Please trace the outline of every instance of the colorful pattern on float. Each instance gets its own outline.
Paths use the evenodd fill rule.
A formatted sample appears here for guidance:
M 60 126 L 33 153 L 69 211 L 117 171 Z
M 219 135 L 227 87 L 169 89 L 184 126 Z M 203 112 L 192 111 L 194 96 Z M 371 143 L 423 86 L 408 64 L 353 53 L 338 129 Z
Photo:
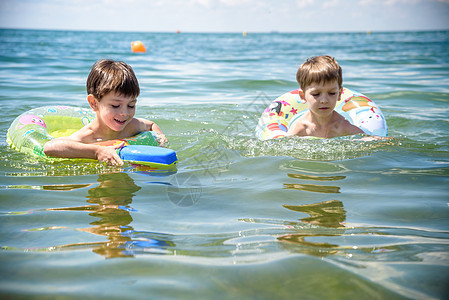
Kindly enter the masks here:
M 259 120 L 256 130 L 256 135 L 259 139 L 264 140 L 280 138 L 286 136 L 288 130 L 291 124 L 308 111 L 308 105 L 302 102 L 299 93 L 299 89 L 286 93 L 277 98 L 266 108 Z M 366 134 L 384 137 L 388 136 L 388 130 L 386 121 L 379 107 L 370 99 L 364 95 L 343 87 L 341 98 L 336 104 L 335 111 L 347 119 L 352 124 L 363 130 Z
M 44 144 L 50 140 L 58 137 L 69 136 L 94 120 L 96 116 L 90 109 L 66 106 L 47 106 L 29 110 L 16 118 L 12 123 L 7 134 L 7 143 L 16 150 L 24 153 L 42 157 L 47 157 L 43 151 Z M 125 145 L 139 145 L 158 146 L 158 142 L 151 132 L 145 132 L 133 137 L 121 140 L 114 140 L 98 143 L 106 146 L 118 144 L 125 140 Z

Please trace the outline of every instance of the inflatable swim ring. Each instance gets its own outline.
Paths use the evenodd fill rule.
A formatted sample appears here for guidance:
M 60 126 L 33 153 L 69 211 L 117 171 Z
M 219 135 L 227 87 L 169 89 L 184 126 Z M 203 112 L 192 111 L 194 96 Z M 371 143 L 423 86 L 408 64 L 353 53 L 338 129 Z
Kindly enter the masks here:
M 7 133 L 7 143 L 16 150 L 24 153 L 42 157 L 47 157 L 43 150 L 45 143 L 52 139 L 59 137 L 68 136 L 77 131 L 94 120 L 96 116 L 91 110 L 79 107 L 61 106 L 46 106 L 32 109 L 18 116 L 12 123 Z M 173 150 L 161 147 L 158 147 L 158 143 L 156 138 L 152 132 L 143 132 L 133 137 L 124 139 L 108 141 L 97 143 L 104 146 L 111 146 L 125 142 L 125 147 L 118 149 L 118 153 L 122 160 L 129 162 L 136 165 L 147 165 L 159 167 L 174 167 L 177 162 L 176 154 Z
M 291 124 L 308 111 L 307 104 L 302 103 L 299 94 L 299 89 L 297 89 L 282 95 L 273 101 L 265 110 L 259 120 L 256 130 L 256 135 L 259 139 L 264 140 L 279 138 L 286 136 L 288 130 Z M 336 104 L 335 110 L 352 124 L 358 127 L 367 134 L 386 137 L 388 133 L 386 121 L 380 109 L 374 102 L 364 95 L 343 87 L 341 98 Z

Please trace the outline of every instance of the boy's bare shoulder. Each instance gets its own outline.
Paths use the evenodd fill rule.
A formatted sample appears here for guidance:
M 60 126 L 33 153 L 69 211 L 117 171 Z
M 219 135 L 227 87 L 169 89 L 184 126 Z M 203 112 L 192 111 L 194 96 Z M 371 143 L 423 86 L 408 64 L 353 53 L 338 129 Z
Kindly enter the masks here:
M 306 136 L 307 134 L 307 129 L 309 126 L 308 127 L 305 121 L 301 118 L 299 118 L 293 122 L 289 128 L 287 134 L 287 136 L 294 136 L 292 135 L 301 136 Z
M 134 118 L 133 121 L 135 130 L 137 130 L 137 134 L 139 132 L 148 131 L 152 131 L 153 129 L 154 122 L 147 119 L 141 118 Z
M 145 124 L 143 125 L 148 125 L 148 124 L 152 125 L 154 122 L 144 118 L 134 118 L 135 121 L 136 119 L 137 123 L 138 121 L 140 125 Z
M 82 128 L 68 137 L 68 139 L 78 142 L 83 143 L 93 143 L 97 141 L 97 139 L 95 135 L 95 131 L 88 125 L 87 125 Z
M 137 134 L 140 132 L 145 131 L 146 125 L 146 119 L 140 118 L 133 118 L 129 123 L 124 131 L 124 134 L 128 136 L 127 137 L 136 135 Z
M 360 134 L 365 133 L 360 128 L 352 124 L 347 120 L 344 117 L 343 120 L 340 125 L 340 131 L 341 135 L 349 135 Z

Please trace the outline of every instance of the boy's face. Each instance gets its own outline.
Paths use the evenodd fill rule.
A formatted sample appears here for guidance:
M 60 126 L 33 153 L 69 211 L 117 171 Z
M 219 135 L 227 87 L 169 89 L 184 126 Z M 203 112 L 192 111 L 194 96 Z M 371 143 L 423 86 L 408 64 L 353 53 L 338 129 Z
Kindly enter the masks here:
M 99 101 L 91 95 L 88 96 L 88 100 L 94 110 L 97 114 L 101 121 L 111 129 L 115 131 L 122 131 L 126 126 L 133 118 L 135 114 L 135 107 L 137 100 L 134 98 L 128 97 L 112 92 L 106 95 Z
M 329 82 L 313 83 L 306 87 L 305 91 L 302 91 L 300 94 L 301 99 L 307 103 L 310 111 L 314 114 L 321 116 L 326 116 L 331 115 L 335 107 L 337 102 L 340 98 L 341 94 L 341 89 L 340 89 L 337 81 L 333 81 Z

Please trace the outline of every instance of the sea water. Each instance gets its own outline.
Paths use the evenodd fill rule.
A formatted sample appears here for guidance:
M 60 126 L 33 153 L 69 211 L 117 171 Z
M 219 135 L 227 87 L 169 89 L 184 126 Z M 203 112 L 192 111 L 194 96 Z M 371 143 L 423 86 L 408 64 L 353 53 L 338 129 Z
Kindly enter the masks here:
M 0 293 L 1 297 L 73 299 L 356 299 L 447 298 L 449 294 L 449 37 L 448 31 L 434 32 L 271 34 L 156 33 L 0 30 L 0 270 Z M 136 115 L 154 121 L 161 127 L 179 158 L 177 174 L 156 174 L 140 172 L 130 166 L 118 168 L 91 161 L 43 161 L 12 150 L 6 143 L 6 133 L 11 122 L 24 111 L 44 105 L 71 105 L 87 107 L 85 81 L 93 63 L 102 57 L 126 61 L 133 67 L 141 86 Z M 299 64 L 308 57 L 323 54 L 334 56 L 343 67 L 344 86 L 365 94 L 377 103 L 387 118 L 390 140 L 363 141 L 358 137 L 322 140 L 288 139 L 261 141 L 253 136 L 258 118 L 269 103 L 281 94 L 297 88 L 295 74 Z M 141 40 L 147 48 L 147 53 L 132 53 L 130 46 L 133 40 Z

